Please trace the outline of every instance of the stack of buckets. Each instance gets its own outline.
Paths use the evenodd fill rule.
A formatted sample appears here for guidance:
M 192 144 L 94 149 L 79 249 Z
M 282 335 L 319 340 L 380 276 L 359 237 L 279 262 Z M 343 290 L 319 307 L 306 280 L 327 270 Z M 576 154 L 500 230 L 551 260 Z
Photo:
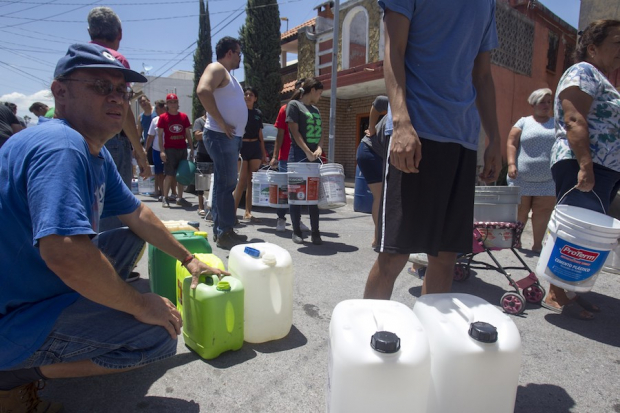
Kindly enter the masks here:
M 271 174 L 266 170 L 261 170 L 252 173 L 252 206 L 269 206 L 270 194 L 270 186 L 268 180 L 268 176 Z
M 333 311 L 330 327 L 326 397 L 327 411 L 333 413 L 417 412 L 510 413 L 514 411 L 521 360 L 521 342 L 518 330 L 509 317 L 482 299 L 467 294 L 430 294 L 417 299 L 412 311 L 404 305 L 393 301 L 373 300 L 350 300 L 339 303 Z
M 183 335 L 186 345 L 203 358 L 212 359 L 218 356 L 224 351 L 241 349 L 244 340 L 251 343 L 261 343 L 282 338 L 288 334 L 292 326 L 293 286 L 293 272 L 291 255 L 285 250 L 275 244 L 265 243 L 237 245 L 231 249 L 229 259 L 229 271 L 231 275 L 218 280 L 218 276 L 202 276 L 196 289 L 191 289 L 192 278 L 188 271 L 178 263 L 177 268 L 177 277 L 182 286 L 178 301 L 184 322 Z M 214 267 L 223 268 L 221 261 L 211 254 L 196 254 L 196 258 Z
M 543 248 L 536 269 L 536 275 L 555 285 L 570 291 L 583 293 L 591 290 L 601 269 L 604 265 L 611 251 L 615 249 L 620 233 L 620 221 L 609 216 L 587 209 L 566 205 L 557 205 L 551 216 L 543 243 Z
M 474 222 L 513 223 L 517 223 L 518 207 L 520 200 L 519 187 L 511 186 L 478 186 L 475 188 L 474 211 Z M 477 230 L 481 233 L 484 244 L 488 248 L 497 248 L 502 249 L 512 247 L 513 237 L 513 230 L 509 228 L 481 228 Z

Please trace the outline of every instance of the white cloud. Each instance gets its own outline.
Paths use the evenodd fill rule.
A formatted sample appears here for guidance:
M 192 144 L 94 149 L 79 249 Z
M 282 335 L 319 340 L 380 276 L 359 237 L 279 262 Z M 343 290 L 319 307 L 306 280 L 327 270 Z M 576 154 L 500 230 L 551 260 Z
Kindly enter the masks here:
M 44 89 L 30 95 L 26 95 L 17 92 L 1 95 L 0 100 L 2 102 L 11 102 L 17 104 L 17 115 L 23 117 L 28 115 L 31 119 L 29 126 L 37 125 L 37 118 L 27 109 L 35 102 L 41 102 L 51 107 L 54 107 L 54 101 L 52 93 L 49 89 Z

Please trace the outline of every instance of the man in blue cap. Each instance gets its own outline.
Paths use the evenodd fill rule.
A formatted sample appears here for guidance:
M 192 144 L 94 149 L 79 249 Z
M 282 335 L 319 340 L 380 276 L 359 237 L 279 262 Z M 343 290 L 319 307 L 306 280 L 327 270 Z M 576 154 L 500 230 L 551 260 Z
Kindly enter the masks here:
M 0 240 L 0 388 L 0 412 L 58 412 L 63 406 L 39 400 L 37 382 L 49 378 L 79 377 L 125 371 L 174 355 L 182 322 L 175 305 L 165 298 L 151 293 L 141 294 L 124 281 L 138 259 L 146 241 L 181 261 L 194 277 L 194 288 L 200 274 L 224 273 L 196 260 L 169 232 L 151 210 L 134 197 L 122 180 L 104 143 L 122 129 L 132 92 L 125 82 L 146 82 L 143 76 L 124 67 L 103 47 L 92 44 L 77 44 L 69 47 L 67 54 L 57 64 L 51 89 L 55 100 L 56 119 L 14 135 L 0 150 L 0 225 L 5 235 Z M 120 228 L 98 234 L 99 218 L 116 214 L 128 228 Z

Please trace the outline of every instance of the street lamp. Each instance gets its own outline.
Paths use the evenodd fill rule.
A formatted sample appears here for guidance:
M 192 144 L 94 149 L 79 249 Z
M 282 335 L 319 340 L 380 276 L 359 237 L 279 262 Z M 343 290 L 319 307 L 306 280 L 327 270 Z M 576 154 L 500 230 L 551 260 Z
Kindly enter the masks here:
M 289 19 L 286 17 L 281 17 L 280 20 L 282 21 L 286 21 L 286 31 L 288 31 L 288 23 Z

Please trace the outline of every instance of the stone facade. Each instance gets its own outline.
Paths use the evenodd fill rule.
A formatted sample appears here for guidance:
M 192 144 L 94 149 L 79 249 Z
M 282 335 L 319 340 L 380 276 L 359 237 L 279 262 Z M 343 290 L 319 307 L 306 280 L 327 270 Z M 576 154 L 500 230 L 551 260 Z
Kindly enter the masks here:
M 311 39 L 306 28 L 302 28 L 298 33 L 298 69 L 297 78 L 308 77 L 313 77 L 315 74 L 315 70 L 316 44 L 315 40 Z
M 379 61 L 380 38 L 381 22 L 383 13 L 376 0 L 359 0 L 357 1 L 348 1 L 340 11 L 339 16 L 339 28 L 340 38 L 338 42 L 339 47 L 338 54 L 338 71 L 343 70 L 342 64 L 343 60 L 342 53 L 343 48 L 342 43 L 343 23 L 348 13 L 354 8 L 358 6 L 361 6 L 365 8 L 368 14 L 368 63 Z

